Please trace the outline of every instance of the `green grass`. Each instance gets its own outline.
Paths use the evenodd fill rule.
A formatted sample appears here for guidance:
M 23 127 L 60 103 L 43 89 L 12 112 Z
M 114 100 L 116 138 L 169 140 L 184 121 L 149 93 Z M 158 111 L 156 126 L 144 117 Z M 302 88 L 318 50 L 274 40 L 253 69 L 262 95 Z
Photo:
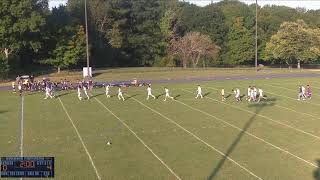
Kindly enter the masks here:
M 249 172 L 263 179 L 279 179 L 284 180 L 301 179 L 312 180 L 316 171 L 320 172 L 317 162 L 320 158 L 320 97 L 319 93 L 320 85 L 318 78 L 251 80 L 243 81 L 218 81 L 201 83 L 205 94 L 210 93 L 203 99 L 194 100 L 196 84 L 166 84 L 173 96 L 178 96 L 176 101 L 163 101 L 163 95 L 156 100 L 146 100 L 146 91 L 144 87 L 124 89 L 125 94 L 130 98 L 123 102 L 114 97 L 107 99 L 103 93 L 103 89 L 94 89 L 95 98 L 85 101 L 78 101 L 75 91 L 59 92 L 62 96 L 58 99 L 44 100 L 42 93 L 26 95 L 24 101 L 24 156 L 54 156 L 56 160 L 56 179 L 62 180 L 75 179 L 97 179 L 96 173 L 80 140 L 60 101 L 61 100 L 71 119 L 78 131 L 102 179 L 176 179 L 174 173 L 182 179 L 206 179 L 210 178 L 219 179 L 258 179 Z M 20 98 L 12 93 L 0 91 L 0 98 L 4 103 L 0 103 L 0 156 L 19 156 L 19 108 Z M 257 103 L 235 102 L 232 94 L 224 103 L 220 101 L 219 91 L 223 86 L 228 94 L 235 87 L 241 87 L 241 94 L 245 94 L 248 85 L 256 85 L 263 88 L 268 97 L 268 101 Z M 297 84 L 311 84 L 313 89 L 313 98 L 308 101 L 297 101 Z M 157 85 L 153 84 L 153 93 L 158 95 L 162 94 L 164 84 Z M 113 141 L 111 146 L 106 145 L 107 140 Z M 113 96 L 117 89 L 112 88 Z M 221 153 L 228 155 L 226 159 Z

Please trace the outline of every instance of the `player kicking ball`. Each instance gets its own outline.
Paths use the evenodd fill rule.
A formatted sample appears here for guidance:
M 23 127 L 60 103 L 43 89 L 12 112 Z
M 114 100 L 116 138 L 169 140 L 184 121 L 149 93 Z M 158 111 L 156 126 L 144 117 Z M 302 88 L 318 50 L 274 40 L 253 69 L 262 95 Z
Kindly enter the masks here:
M 203 98 L 202 91 L 202 87 L 201 89 L 200 85 L 198 85 L 197 92 L 197 96 L 195 98 L 197 99 L 200 95 L 201 100 Z
M 167 98 L 169 98 L 173 100 L 175 99 L 171 96 L 170 97 L 169 90 L 169 89 L 165 87 L 164 89 L 165 91 L 165 97 L 164 101 L 166 101 Z
M 105 87 L 105 93 L 108 99 L 109 98 L 110 98 L 109 92 L 110 88 L 110 85 L 108 83 Z
M 147 96 L 146 101 L 147 99 L 148 101 L 150 96 L 154 98 L 155 100 L 156 98 L 152 93 L 151 84 L 149 84 L 147 90 Z
M 119 87 L 118 92 L 118 99 L 124 101 L 125 100 L 123 96 L 123 94 L 121 88 L 122 87 Z

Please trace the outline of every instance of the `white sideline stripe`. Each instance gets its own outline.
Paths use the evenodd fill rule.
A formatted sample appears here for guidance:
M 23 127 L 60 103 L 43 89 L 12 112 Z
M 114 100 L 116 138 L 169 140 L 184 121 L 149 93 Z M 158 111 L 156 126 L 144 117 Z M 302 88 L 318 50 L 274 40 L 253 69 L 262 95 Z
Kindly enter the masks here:
M 229 160 L 247 172 L 251 175 L 257 178 L 258 179 L 262 180 L 262 178 L 261 178 L 243 166 L 238 163 L 234 160 L 228 156 L 227 156 L 222 152 L 206 142 L 194 134 L 183 127 L 182 126 L 171 119 L 157 111 L 149 107 L 135 98 L 133 97 L 131 98 L 143 106 L 155 113 L 166 119 L 177 126 L 181 129 L 189 134 L 204 144 L 209 147 L 213 150 L 217 152 L 221 155 Z
M 182 102 L 178 101 L 176 101 L 194 110 L 202 113 L 213 118 L 226 124 L 234 128 L 235 129 L 240 130 L 238 131 L 243 132 L 248 135 L 257 139 L 273 147 L 276 149 L 280 150 L 280 151 L 288 154 L 306 163 L 311 166 L 315 167 L 319 167 L 317 165 L 302 158 L 296 155 L 273 144 L 261 138 L 257 137 L 257 136 L 246 131 L 226 121 L 208 113 L 199 109 L 193 107 Z M 181 89 L 186 92 L 192 93 L 192 92 L 187 90 Z
M 21 112 L 20 127 L 20 157 L 23 157 L 24 152 L 23 151 L 24 134 L 24 97 L 22 94 L 21 99 Z M 20 180 L 24 179 L 22 178 L 20 178 Z
M 23 150 L 24 134 L 24 97 L 22 94 L 21 105 L 21 114 L 20 125 L 21 123 L 20 127 L 21 125 L 20 130 L 20 157 L 23 157 L 23 152 L 24 154 Z
M 248 112 L 249 113 L 254 114 L 261 117 L 269 120 L 276 123 L 286 127 L 294 130 L 299 132 L 313 137 L 320 140 L 320 137 L 311 133 L 307 132 L 302 130 L 289 125 L 283 123 L 275 120 L 269 117 L 259 114 L 253 112 L 236 106 L 222 102 L 212 98 L 208 97 L 207 98 L 217 102 L 222 103 L 229 106 L 234 108 L 237 109 Z M 208 88 L 212 89 L 216 89 L 217 88 L 207 87 Z M 272 94 L 271 92 L 270 94 Z
M 74 129 L 75 130 L 78 137 L 81 142 L 82 145 L 89 159 L 94 170 L 98 180 L 101 180 L 101 178 L 97 169 L 89 152 L 79 132 L 72 119 L 71 118 L 64 105 L 59 96 L 58 98 L 62 107 L 71 123 Z
M 181 180 L 181 179 L 167 164 L 153 152 L 153 150 L 147 145 L 146 144 L 130 127 L 116 115 L 108 108 L 99 100 L 96 98 L 94 99 L 101 105 L 111 114 L 123 124 L 137 139 L 152 153 L 166 168 L 178 179 Z

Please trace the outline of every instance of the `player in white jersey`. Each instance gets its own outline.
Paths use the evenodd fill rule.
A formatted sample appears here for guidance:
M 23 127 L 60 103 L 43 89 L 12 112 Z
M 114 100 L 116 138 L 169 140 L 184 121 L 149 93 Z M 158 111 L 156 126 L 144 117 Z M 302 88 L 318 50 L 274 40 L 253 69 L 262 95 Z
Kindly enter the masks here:
M 246 100 L 249 101 L 251 101 L 251 86 L 249 86 L 247 90 L 247 96 Z
M 148 100 L 150 96 L 154 98 L 155 100 L 156 98 L 152 93 L 151 85 L 149 83 L 147 90 L 147 98 L 146 99 Z
M 125 100 L 122 93 L 121 87 L 119 87 L 118 92 L 118 99 L 121 100 L 122 98 L 123 102 Z
M 19 95 L 22 96 L 22 84 L 19 80 L 18 85 L 18 87 Z
M 108 99 L 109 98 L 110 98 L 109 92 L 110 88 L 110 85 L 108 83 L 105 87 L 105 93 Z
M 257 103 L 258 102 L 262 101 L 260 100 L 262 99 L 266 100 L 266 99 L 263 94 L 263 90 L 260 88 L 258 88 L 259 95 Z
M 203 98 L 202 91 L 202 87 L 201 89 L 200 85 L 198 85 L 197 92 L 197 96 L 195 97 L 196 99 L 200 96 L 202 98 Z
M 170 97 L 169 90 L 169 89 L 165 87 L 164 89 L 165 91 L 165 97 L 164 101 L 166 101 L 167 98 L 171 98 L 173 101 L 174 99 L 171 95 Z
M 241 89 L 237 88 L 233 90 L 234 94 L 235 94 L 235 98 L 237 102 L 240 101 L 241 101 L 240 94 L 240 90 Z
M 13 80 L 12 85 L 12 89 L 13 93 L 16 93 L 15 82 Z
M 226 100 L 225 95 L 225 91 L 223 87 L 221 90 L 221 100 L 224 101 Z
M 306 98 L 306 90 L 304 86 L 301 86 L 302 98 L 304 101 Z
M 82 86 L 82 82 L 79 81 L 78 84 L 77 89 L 78 99 L 81 100 L 82 100 L 81 92 Z
M 87 98 L 87 99 L 91 99 L 90 98 L 87 91 L 88 87 L 88 83 L 87 83 L 83 81 L 82 84 L 83 91 Z
M 256 101 L 257 95 L 257 89 L 254 85 L 253 87 L 253 100 Z
M 51 92 L 52 84 L 51 82 L 46 82 L 45 85 L 45 98 L 43 99 L 47 99 L 49 96 L 52 100 L 53 97 Z

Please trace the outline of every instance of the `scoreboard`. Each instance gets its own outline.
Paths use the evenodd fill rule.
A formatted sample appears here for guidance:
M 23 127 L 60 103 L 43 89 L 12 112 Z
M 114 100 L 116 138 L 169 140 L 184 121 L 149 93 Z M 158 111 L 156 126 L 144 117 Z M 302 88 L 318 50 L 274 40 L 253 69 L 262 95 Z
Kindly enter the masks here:
M 54 176 L 54 157 L 1 157 L 0 163 L 1 165 L 0 178 L 53 178 Z

